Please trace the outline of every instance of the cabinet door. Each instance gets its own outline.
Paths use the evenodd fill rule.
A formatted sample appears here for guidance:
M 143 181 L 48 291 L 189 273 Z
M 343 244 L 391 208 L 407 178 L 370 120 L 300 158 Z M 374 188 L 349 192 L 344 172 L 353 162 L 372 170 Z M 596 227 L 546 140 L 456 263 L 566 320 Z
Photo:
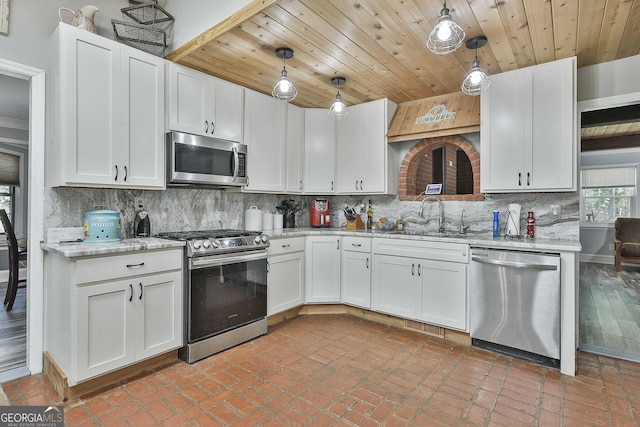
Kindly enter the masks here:
M 209 96 L 210 87 L 208 81 L 209 77 L 204 74 L 186 67 L 171 62 L 170 67 L 169 98 L 169 109 L 170 129 L 200 135 L 207 135 L 208 125 L 212 118 L 208 117 L 210 101 Z
M 164 188 L 165 184 L 164 111 L 164 59 L 126 46 L 122 46 L 121 61 L 122 91 L 121 99 L 122 103 L 121 113 L 122 117 L 122 159 L 118 163 L 121 170 L 118 177 L 121 184 L 131 187 Z
M 575 67 L 575 58 L 569 58 L 564 60 L 547 63 L 524 69 L 528 82 L 525 97 L 532 99 L 531 110 L 528 115 L 531 119 L 529 132 L 531 136 L 526 151 L 530 187 L 536 190 L 576 190 L 576 171 L 577 145 L 574 140 L 576 124 L 574 79 Z
M 467 330 L 467 264 L 428 260 L 418 260 L 418 270 L 422 299 L 420 320 L 434 324 L 461 330 Z
M 115 168 L 120 159 L 120 141 L 121 131 L 120 108 L 121 85 L 120 72 L 120 44 L 106 38 L 72 28 L 61 28 L 59 76 L 61 81 L 57 96 L 61 97 L 59 117 L 61 129 L 59 136 L 61 152 L 59 166 L 65 184 L 97 184 L 112 186 L 117 183 L 114 179 L 116 175 Z
M 348 251 L 343 251 L 341 259 L 341 302 L 365 308 L 371 308 L 371 255 L 367 253 Z
M 492 83 L 488 90 L 481 95 L 481 191 L 505 191 L 523 188 L 526 179 L 525 172 L 525 123 L 524 74 L 521 69 L 492 76 Z
M 309 303 L 336 303 L 340 302 L 340 240 L 338 236 L 315 236 L 306 238 L 305 249 L 305 300 Z
M 244 103 L 244 88 L 217 78 L 211 78 L 213 82 L 214 122 L 212 126 L 209 130 L 212 136 L 227 140 L 239 142 L 243 142 L 243 125 Z
M 375 254 L 373 258 L 372 285 L 372 309 L 382 312 L 410 319 L 417 319 L 420 299 L 420 295 L 417 283 L 417 261 L 410 258 Z
M 335 130 L 334 125 L 335 119 L 330 115 L 326 109 L 305 109 L 305 162 L 304 166 L 305 172 L 305 192 L 318 195 L 327 194 L 331 194 L 335 193 L 334 176 L 335 152 Z
M 136 308 L 135 333 L 135 354 L 136 360 L 142 360 L 182 346 L 182 277 L 181 272 L 171 272 L 149 276 L 145 276 L 133 281 L 134 295 L 133 302 Z
M 268 259 L 267 292 L 267 315 L 272 315 L 304 304 L 303 286 L 304 280 L 304 252 L 296 252 L 270 257 Z
M 247 166 L 249 182 L 242 191 L 259 191 L 284 193 L 286 186 L 285 182 L 286 170 L 286 145 L 285 126 L 286 103 L 253 91 L 245 90 L 244 138 L 247 149 Z
M 76 331 L 77 361 L 76 359 L 77 380 L 79 381 L 102 374 L 134 362 L 134 343 L 135 335 L 134 326 L 133 281 L 127 280 L 81 287 L 77 288 L 75 305 L 77 322 Z
M 360 190 L 365 193 L 388 193 L 387 178 L 395 169 L 389 170 L 387 156 L 387 152 L 393 150 L 395 145 L 387 143 L 386 134 L 388 128 L 386 117 L 387 99 L 361 104 L 359 114 L 360 122 L 359 129 L 360 141 L 358 153 L 358 162 L 360 166 Z
M 361 192 L 362 180 L 361 171 L 363 164 L 369 161 L 369 153 L 363 152 L 363 145 L 361 139 L 361 133 L 366 131 L 362 128 L 361 113 L 361 105 L 349 106 L 349 114 L 345 117 L 336 121 L 336 192 L 344 194 L 353 194 Z M 381 169 L 377 173 L 382 174 Z
M 304 109 L 287 103 L 287 111 L 286 144 L 287 148 L 286 165 L 286 193 L 302 193 L 303 189 L 304 175 Z

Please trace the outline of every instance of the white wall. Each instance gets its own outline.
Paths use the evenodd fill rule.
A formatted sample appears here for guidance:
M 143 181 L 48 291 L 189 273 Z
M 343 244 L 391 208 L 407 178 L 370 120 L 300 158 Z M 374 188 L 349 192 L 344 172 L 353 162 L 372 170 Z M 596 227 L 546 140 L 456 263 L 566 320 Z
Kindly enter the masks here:
M 578 101 L 602 98 L 633 93 L 640 92 L 640 55 L 634 56 L 578 69 L 577 78 Z

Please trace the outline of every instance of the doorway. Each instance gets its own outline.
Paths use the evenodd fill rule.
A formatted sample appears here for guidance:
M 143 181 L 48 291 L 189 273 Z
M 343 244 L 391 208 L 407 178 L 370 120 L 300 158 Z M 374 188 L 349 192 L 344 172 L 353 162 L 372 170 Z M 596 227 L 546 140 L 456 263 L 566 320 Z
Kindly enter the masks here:
M 27 375 L 42 372 L 43 338 L 43 253 L 39 248 L 40 242 L 44 240 L 44 182 L 45 116 L 45 71 L 0 58 L 0 75 L 20 79 L 28 82 L 29 90 L 29 137 L 28 148 L 29 153 L 28 180 L 30 189 L 26 203 L 28 207 L 28 212 L 26 216 L 27 244 L 29 248 L 27 261 L 26 316 L 26 370 L 22 374 Z
M 626 95 L 579 102 L 581 141 L 581 170 L 593 169 L 605 171 L 623 167 L 636 169 L 636 176 L 633 200 L 628 203 L 628 210 L 618 216 L 618 203 L 624 200 L 629 190 L 627 182 L 624 188 L 610 188 L 613 184 L 605 185 L 603 179 L 601 185 L 594 187 L 581 183 L 580 224 L 580 238 L 582 246 L 579 283 L 580 341 L 580 350 L 633 361 L 640 362 L 640 267 L 624 265 L 621 272 L 616 272 L 613 263 L 613 240 L 615 236 L 613 225 L 616 216 L 640 217 L 640 199 L 636 191 L 640 188 L 640 112 L 640 93 Z

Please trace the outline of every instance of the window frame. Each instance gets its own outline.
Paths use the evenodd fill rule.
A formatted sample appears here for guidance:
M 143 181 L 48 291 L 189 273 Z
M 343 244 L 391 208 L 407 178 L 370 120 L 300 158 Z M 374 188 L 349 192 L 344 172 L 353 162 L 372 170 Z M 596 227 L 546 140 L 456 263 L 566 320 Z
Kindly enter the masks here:
M 586 190 L 582 185 L 582 171 L 592 169 L 602 169 L 635 168 L 635 184 L 633 187 L 633 194 L 630 196 L 619 196 L 611 195 L 609 197 L 613 203 L 615 199 L 629 198 L 630 213 L 630 217 L 637 215 L 638 191 L 638 176 L 639 174 L 638 163 L 621 163 L 619 164 L 604 164 L 584 166 L 581 168 L 579 176 L 580 180 L 579 192 L 580 204 L 579 202 L 580 212 L 579 223 L 580 227 L 593 228 L 614 228 L 615 218 L 611 221 L 602 222 L 590 221 L 586 221 L 586 199 L 589 198 L 585 195 Z M 621 188 L 619 187 L 605 187 L 608 188 Z

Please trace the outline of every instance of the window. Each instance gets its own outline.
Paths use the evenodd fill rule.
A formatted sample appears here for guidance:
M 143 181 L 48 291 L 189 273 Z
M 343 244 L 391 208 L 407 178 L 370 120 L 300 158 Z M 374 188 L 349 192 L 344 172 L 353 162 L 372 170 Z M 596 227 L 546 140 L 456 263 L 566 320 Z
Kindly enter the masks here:
M 618 167 L 582 169 L 582 221 L 591 224 L 611 224 L 619 217 L 630 217 L 635 215 L 636 197 L 636 166 L 622 166 Z
M 14 186 L 0 185 L 0 209 L 4 209 L 6 211 L 9 218 L 12 223 L 14 222 L 13 214 L 14 208 L 14 201 L 15 191 Z M 4 228 L 0 222 L 0 234 L 4 234 Z

